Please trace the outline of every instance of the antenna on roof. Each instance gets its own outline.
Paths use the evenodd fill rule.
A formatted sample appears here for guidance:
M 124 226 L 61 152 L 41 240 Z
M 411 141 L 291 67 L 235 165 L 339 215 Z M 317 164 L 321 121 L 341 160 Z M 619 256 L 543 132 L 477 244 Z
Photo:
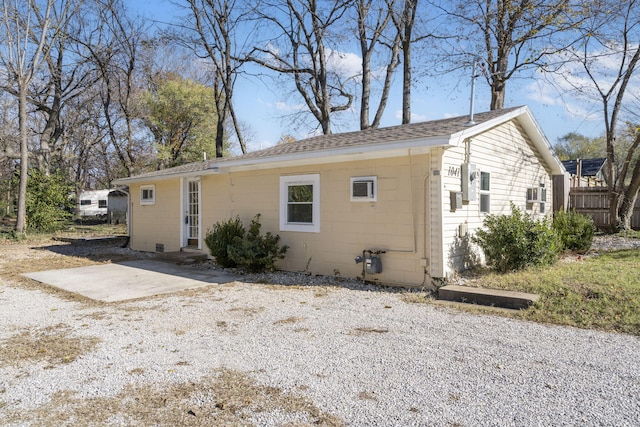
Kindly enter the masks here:
M 477 124 L 474 120 L 474 112 L 475 90 L 475 84 L 476 78 L 480 75 L 477 72 L 477 67 L 479 62 L 482 61 L 479 57 L 474 57 L 472 71 L 471 86 L 470 105 L 469 120 L 464 124 L 467 126 L 471 126 Z

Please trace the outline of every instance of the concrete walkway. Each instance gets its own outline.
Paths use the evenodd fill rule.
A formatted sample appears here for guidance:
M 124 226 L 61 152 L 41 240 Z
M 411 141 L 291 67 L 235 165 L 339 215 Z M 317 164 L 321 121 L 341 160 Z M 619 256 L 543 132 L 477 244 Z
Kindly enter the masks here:
M 238 277 L 217 272 L 197 270 L 179 266 L 172 263 L 153 260 L 137 260 L 119 263 L 96 265 L 71 269 L 53 270 L 22 274 L 24 276 L 51 286 L 82 295 L 91 299 L 107 302 L 116 302 L 208 286 L 214 284 L 222 284 L 237 281 Z

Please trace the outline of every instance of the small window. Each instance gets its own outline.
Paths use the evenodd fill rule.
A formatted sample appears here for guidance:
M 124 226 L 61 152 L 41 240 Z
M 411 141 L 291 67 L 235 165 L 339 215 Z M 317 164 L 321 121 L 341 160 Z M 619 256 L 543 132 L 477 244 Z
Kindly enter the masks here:
M 99 200 L 98 203 L 98 207 L 101 208 L 107 208 L 107 200 Z
M 480 172 L 480 212 L 485 213 L 490 213 L 490 173 L 486 172 Z
M 352 177 L 350 183 L 351 181 L 351 201 L 358 201 L 373 202 L 377 201 L 377 176 L 369 176 L 367 177 Z
M 539 209 L 540 213 L 545 213 L 546 210 L 547 192 L 546 188 L 544 183 L 540 183 L 540 205 Z
M 320 212 L 320 200 L 319 177 L 318 173 L 310 175 L 306 175 L 284 176 L 280 178 L 280 231 L 287 231 L 319 232 L 320 228 L 319 214 Z
M 141 196 L 140 201 L 141 205 L 148 205 L 155 204 L 155 186 L 153 185 L 148 185 L 144 186 L 141 186 L 140 193 Z
M 80 205 L 83 206 L 90 206 L 91 204 L 91 200 L 87 199 L 83 199 L 80 201 Z

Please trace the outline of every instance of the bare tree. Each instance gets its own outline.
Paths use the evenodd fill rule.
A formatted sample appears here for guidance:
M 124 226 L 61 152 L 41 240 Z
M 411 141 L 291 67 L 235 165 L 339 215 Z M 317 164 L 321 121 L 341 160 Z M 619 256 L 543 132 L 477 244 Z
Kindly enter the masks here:
M 569 31 L 579 25 L 584 16 L 581 5 L 574 4 L 569 0 L 459 0 L 454 2 L 442 1 L 440 6 L 446 13 L 448 17 L 458 24 L 455 28 L 455 33 L 450 35 L 455 44 L 445 45 L 444 59 L 450 62 L 452 68 L 458 68 L 462 64 L 469 64 L 469 58 L 480 58 L 485 65 L 485 77 L 491 89 L 491 111 L 504 108 L 507 81 L 523 70 L 546 65 L 544 60 L 573 44 L 577 40 L 569 37 Z
M 242 43 L 238 46 L 242 32 L 242 25 L 246 17 L 246 6 L 243 0 L 186 0 L 190 11 L 190 18 L 193 18 L 193 25 L 183 24 L 190 32 L 196 34 L 196 39 L 190 45 L 198 56 L 208 58 L 213 64 L 213 84 L 216 92 L 215 99 L 217 113 L 216 136 L 216 157 L 222 157 L 226 135 L 226 122 L 230 118 L 242 153 L 246 153 L 246 148 L 241 127 L 235 112 L 233 104 L 234 89 L 237 77 L 244 62 L 239 52 L 243 47 Z
M 357 15 L 357 31 L 362 59 L 362 65 L 360 111 L 360 129 L 374 128 L 378 127 L 387 104 L 393 76 L 400 62 L 399 57 L 402 37 L 400 31 L 392 32 L 388 31 L 394 12 L 396 0 L 375 1 L 369 0 L 356 0 L 353 5 Z M 372 60 L 376 52 L 383 48 L 388 52 L 388 58 L 384 65 L 384 77 L 379 102 L 372 121 L 370 117 L 372 78 Z
M 49 53 L 45 58 L 46 67 L 42 67 L 38 83 L 34 85 L 29 95 L 29 101 L 42 116 L 44 122 L 39 133 L 40 148 L 37 153 L 38 167 L 48 175 L 52 161 L 51 156 L 60 154 L 57 144 L 64 131 L 61 122 L 65 104 L 81 94 L 94 82 L 90 70 L 86 68 L 86 62 L 75 55 L 74 21 L 81 11 L 82 1 L 71 1 L 56 3 L 52 9 L 52 18 L 56 24 L 57 36 L 50 46 Z
M 640 164 L 637 160 L 640 146 L 640 127 L 631 125 L 628 132 L 633 140 L 630 144 L 621 144 L 616 137 L 619 133 L 619 127 L 633 102 L 628 100 L 631 86 L 640 87 L 640 5 L 638 0 L 609 1 L 604 5 L 594 5 L 589 26 L 584 26 L 579 29 L 583 36 L 581 45 L 566 52 L 565 62 L 558 76 L 563 85 L 571 84 L 574 90 L 591 100 L 596 100 L 600 102 L 605 130 L 607 165 L 607 175 L 610 205 L 610 227 L 614 230 L 630 228 L 634 205 L 640 189 Z M 617 174 L 616 169 L 617 163 L 621 165 Z
M 88 13 L 78 40 L 84 47 L 83 55 L 93 63 L 100 77 L 103 117 L 108 129 L 108 138 L 119 162 L 119 169 L 123 169 L 126 176 L 130 176 L 149 167 L 145 152 L 145 140 L 141 139 L 139 130 L 142 124 L 139 115 L 138 97 L 144 84 L 140 81 L 142 56 L 144 52 L 144 46 L 149 42 L 148 25 L 129 16 L 121 0 L 95 0 L 93 13 Z
M 255 11 L 263 33 L 269 34 L 269 40 L 253 49 L 250 60 L 280 74 L 292 77 L 297 92 L 302 98 L 308 110 L 319 124 L 323 134 L 331 134 L 331 118 L 334 113 L 347 110 L 351 107 L 354 97 L 347 87 L 347 80 L 353 76 L 344 76 L 330 65 L 331 60 L 336 60 L 341 53 L 326 44 L 337 41 L 330 38 L 332 30 L 340 24 L 351 3 L 349 0 L 335 0 L 324 2 L 313 0 L 288 0 L 272 1 L 266 0 L 257 6 Z
M 416 16 L 418 5 L 418 0 L 402 0 L 401 7 L 399 12 L 394 14 L 394 22 L 400 42 L 402 50 L 403 76 L 402 105 L 402 124 L 408 124 L 411 120 L 411 97 L 412 75 L 412 47 L 415 41 L 413 33 L 416 20 Z
M 55 35 L 55 29 L 51 32 L 50 23 L 50 15 L 54 0 L 48 0 L 41 10 L 41 3 L 34 0 L 2 0 L 1 23 L 5 31 L 4 49 L 0 49 L 0 63 L 5 70 L 7 81 L 5 88 L 11 88 L 11 92 L 18 98 L 18 113 L 20 148 L 20 181 L 18 195 L 18 209 L 15 229 L 17 233 L 23 233 L 26 225 L 26 199 L 29 162 L 28 134 L 27 123 L 27 99 L 30 84 L 40 68 L 44 57 L 48 54 L 50 44 Z

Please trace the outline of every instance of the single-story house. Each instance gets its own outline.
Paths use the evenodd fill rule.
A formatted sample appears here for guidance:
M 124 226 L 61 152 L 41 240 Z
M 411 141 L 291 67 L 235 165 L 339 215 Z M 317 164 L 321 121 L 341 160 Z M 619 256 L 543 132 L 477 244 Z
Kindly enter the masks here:
M 216 223 L 239 215 L 246 226 L 255 215 L 261 213 L 262 230 L 280 234 L 282 243 L 290 247 L 285 259 L 278 263 L 279 268 L 290 271 L 305 271 L 313 274 L 361 277 L 364 270 L 367 280 L 388 284 L 421 286 L 430 283 L 432 278 L 445 278 L 465 266 L 471 250 L 467 237 L 480 227 L 488 214 L 510 213 L 510 202 L 536 217 L 550 215 L 554 176 L 564 177 L 565 171 L 527 106 L 475 114 L 473 123 L 465 116 L 434 121 L 320 136 L 275 146 L 236 157 L 207 160 L 117 180 L 117 184 L 130 186 L 130 244 L 133 249 L 144 251 L 176 251 L 190 247 L 206 251 L 203 239 L 206 231 Z M 357 256 L 365 259 L 361 265 L 354 261 Z

